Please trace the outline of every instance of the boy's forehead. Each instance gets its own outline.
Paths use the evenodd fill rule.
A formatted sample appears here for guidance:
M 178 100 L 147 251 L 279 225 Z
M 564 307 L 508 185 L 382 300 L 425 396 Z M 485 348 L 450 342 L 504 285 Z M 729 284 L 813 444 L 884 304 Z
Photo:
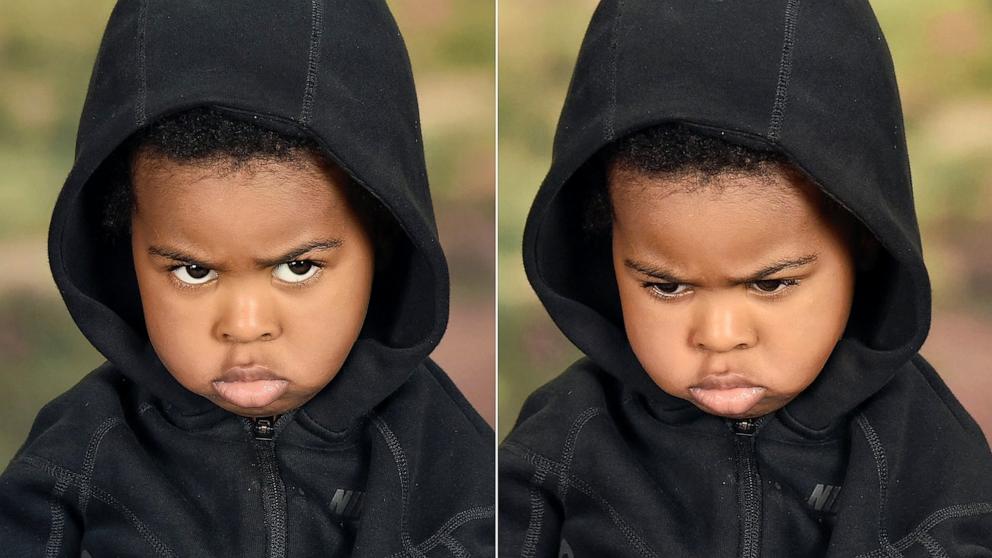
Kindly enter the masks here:
M 774 216 L 778 220 L 794 218 L 800 226 L 822 207 L 822 194 L 818 189 L 807 181 L 782 172 L 756 173 L 730 173 L 708 174 L 700 172 L 672 174 L 647 174 L 635 171 L 616 170 L 610 172 L 608 188 L 615 219 L 629 219 L 634 216 L 662 221 L 678 221 L 684 218 L 703 216 L 721 221 L 738 219 L 748 216 L 755 218 Z
M 773 262 L 804 257 L 818 252 L 834 233 L 820 216 L 814 192 L 806 192 L 806 186 L 799 184 L 767 183 L 766 177 L 718 176 L 710 178 L 710 183 L 672 184 L 656 177 L 640 178 L 611 189 L 615 227 L 614 231 L 643 264 L 662 264 L 671 271 L 683 274 L 717 274 L 736 277 L 746 272 L 755 271 Z
M 157 241 L 208 247 L 222 242 L 227 246 L 255 252 L 269 248 L 277 249 L 311 237 L 334 237 L 353 218 L 343 187 L 332 174 L 317 168 L 300 169 L 289 165 L 269 166 L 264 168 L 232 170 L 202 168 L 192 165 L 168 163 L 151 165 L 144 171 L 139 167 L 135 175 L 136 204 L 134 218 L 138 225 L 144 224 Z
M 282 162 L 261 159 L 242 162 L 224 160 L 213 162 L 178 162 L 159 157 L 151 158 L 136 159 L 132 176 L 135 199 L 142 210 L 148 209 L 151 203 L 173 207 L 177 205 L 187 206 L 191 209 L 205 209 L 208 204 L 223 204 L 226 210 L 237 210 L 237 205 L 249 207 L 253 201 L 316 208 L 323 205 L 339 203 L 345 196 L 344 190 L 347 178 L 338 168 L 299 161 Z

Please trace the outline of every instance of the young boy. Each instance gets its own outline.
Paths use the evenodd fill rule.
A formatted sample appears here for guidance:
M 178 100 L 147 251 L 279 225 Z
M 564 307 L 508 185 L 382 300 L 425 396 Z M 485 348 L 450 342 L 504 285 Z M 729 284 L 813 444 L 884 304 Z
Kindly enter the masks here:
M 553 163 L 528 215 L 523 257 L 529 280 L 557 325 L 588 356 L 530 397 L 500 452 L 500 554 L 504 556 L 831 556 L 992 556 L 992 458 L 982 433 L 918 352 L 928 332 L 931 294 L 915 216 L 900 106 L 890 56 L 868 2 L 668 2 L 609 0 L 600 3 L 582 46 L 557 131 Z
M 78 327 L 109 360 L 41 411 L 27 440 L 0 479 L 0 538 L 5 556 L 460 556 L 493 554 L 492 432 L 428 356 L 447 325 L 448 282 L 445 260 L 438 243 L 425 171 L 415 92 L 403 42 L 384 2 L 283 2 L 277 7 L 255 3 L 151 2 L 122 0 L 107 27 L 81 118 L 75 163 L 52 214 L 49 253 L 54 278 Z

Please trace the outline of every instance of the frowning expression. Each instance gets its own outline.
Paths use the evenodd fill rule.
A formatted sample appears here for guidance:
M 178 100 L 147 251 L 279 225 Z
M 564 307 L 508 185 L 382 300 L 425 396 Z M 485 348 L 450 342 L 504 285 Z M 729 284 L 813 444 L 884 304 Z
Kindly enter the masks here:
M 326 386 L 337 374 L 359 334 L 367 310 L 373 274 L 374 252 L 370 238 L 346 197 L 346 174 L 310 155 L 293 162 L 256 161 L 244 166 L 178 163 L 158 156 L 138 155 L 132 168 L 136 203 L 132 216 L 132 249 L 148 334 L 158 357 L 181 385 L 227 410 L 245 416 L 275 415 L 300 406 Z
M 815 380 L 845 328 L 854 291 L 854 264 L 845 233 L 825 214 L 822 193 L 797 175 L 775 167 L 764 173 L 745 174 L 650 176 L 622 168 L 610 170 L 610 197 L 613 210 L 613 259 L 627 335 L 638 360 L 657 385 L 671 395 L 685 399 L 711 414 L 734 418 L 760 416 L 781 408 Z

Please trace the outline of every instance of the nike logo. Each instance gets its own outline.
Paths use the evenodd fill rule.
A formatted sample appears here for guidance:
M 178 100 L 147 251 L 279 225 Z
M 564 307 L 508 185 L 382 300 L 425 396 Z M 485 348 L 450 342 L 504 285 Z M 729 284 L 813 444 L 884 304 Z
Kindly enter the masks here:
M 335 491 L 330 503 L 330 509 L 331 513 L 341 516 L 350 518 L 359 517 L 361 510 L 361 506 L 364 496 L 364 492 L 355 490 L 348 490 L 340 488 Z
M 808 500 L 807 504 L 817 512 L 832 513 L 836 511 L 834 507 L 837 501 L 842 488 L 841 486 L 817 484 L 813 490 Z

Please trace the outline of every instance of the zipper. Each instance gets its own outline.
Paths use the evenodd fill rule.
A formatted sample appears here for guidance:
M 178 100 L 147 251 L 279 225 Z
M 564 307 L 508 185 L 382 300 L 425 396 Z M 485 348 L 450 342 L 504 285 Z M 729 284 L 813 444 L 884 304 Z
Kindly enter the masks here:
M 278 416 L 273 416 L 269 417 L 260 417 L 250 418 L 252 432 L 256 440 L 271 440 L 274 435 L 274 423 L 278 420 Z
M 261 474 L 261 485 L 264 520 L 267 531 L 268 549 L 266 554 L 267 558 L 285 558 L 287 551 L 287 506 L 285 488 L 279 472 L 278 463 L 275 452 L 275 425 L 283 417 L 273 416 L 270 417 L 246 418 L 254 439 L 252 441 L 256 454 Z
M 761 481 L 755 457 L 756 434 L 765 417 L 761 417 L 756 419 L 731 420 L 730 425 L 735 435 L 735 463 L 737 483 L 737 500 L 740 531 L 739 532 L 738 556 L 742 558 L 760 558 L 762 507 Z

